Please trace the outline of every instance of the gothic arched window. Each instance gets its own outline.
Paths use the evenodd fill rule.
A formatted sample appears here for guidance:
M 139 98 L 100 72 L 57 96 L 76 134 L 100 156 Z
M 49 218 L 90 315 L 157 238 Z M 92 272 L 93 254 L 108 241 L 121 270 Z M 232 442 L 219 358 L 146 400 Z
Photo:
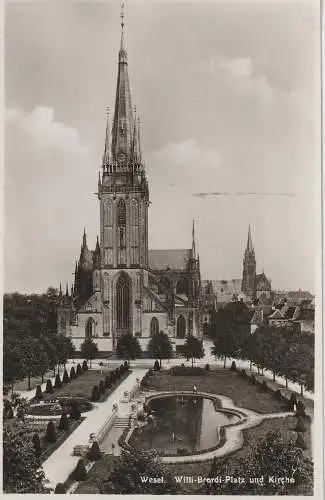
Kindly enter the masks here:
M 118 279 L 116 286 L 116 299 L 117 329 L 127 329 L 130 327 L 131 319 L 131 313 L 130 309 L 131 301 L 131 282 L 128 276 L 123 273 Z
M 86 323 L 85 328 L 85 337 L 87 338 L 91 338 L 93 337 L 95 332 L 94 331 L 94 322 L 93 318 L 89 318 Z
M 153 317 L 151 321 L 150 328 L 150 336 L 152 336 L 158 333 L 159 333 L 159 322 L 157 318 L 155 317 Z
M 184 317 L 182 315 L 177 318 L 176 333 L 176 337 L 182 339 L 184 339 L 186 334 L 186 321 Z
M 117 220 L 118 242 L 118 247 L 123 250 L 126 246 L 126 207 L 124 199 L 120 199 L 117 206 Z M 119 264 L 123 264 L 124 262 L 124 253 L 122 252 L 123 253 L 119 255 Z

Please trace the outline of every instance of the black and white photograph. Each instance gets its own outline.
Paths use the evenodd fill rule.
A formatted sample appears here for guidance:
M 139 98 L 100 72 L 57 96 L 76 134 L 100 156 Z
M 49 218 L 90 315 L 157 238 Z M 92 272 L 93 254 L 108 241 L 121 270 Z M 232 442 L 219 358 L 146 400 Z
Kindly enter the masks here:
M 321 2 L 314 0 L 43 0 L 8 0 L 3 7 L 3 248 L 2 271 L 3 354 L 2 492 L 6 494 L 305 496 L 323 498 L 323 368 L 322 313 Z

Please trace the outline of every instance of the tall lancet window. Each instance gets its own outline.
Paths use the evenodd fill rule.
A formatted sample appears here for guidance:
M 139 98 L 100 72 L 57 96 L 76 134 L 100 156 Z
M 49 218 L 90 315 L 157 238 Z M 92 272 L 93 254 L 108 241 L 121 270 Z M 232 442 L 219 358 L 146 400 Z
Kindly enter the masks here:
M 130 308 L 131 300 L 131 283 L 129 277 L 123 273 L 119 278 L 116 285 L 116 297 L 117 305 L 116 309 L 117 319 L 117 328 L 120 330 L 126 330 L 130 328 L 131 320 Z
M 118 253 L 118 266 L 122 266 L 126 264 L 126 207 L 124 199 L 120 199 L 117 206 L 117 231 Z

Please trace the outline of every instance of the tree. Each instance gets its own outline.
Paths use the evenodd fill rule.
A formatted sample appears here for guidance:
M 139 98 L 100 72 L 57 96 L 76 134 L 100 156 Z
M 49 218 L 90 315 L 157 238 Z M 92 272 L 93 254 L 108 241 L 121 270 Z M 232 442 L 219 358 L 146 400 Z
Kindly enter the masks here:
M 184 356 L 188 359 L 189 358 L 191 358 L 192 364 L 192 368 L 193 366 L 194 359 L 202 359 L 204 356 L 204 352 L 203 345 L 202 341 L 194 337 L 190 336 L 186 338 L 186 340 L 183 349 Z
M 301 449 L 297 448 L 293 440 L 287 440 L 278 432 L 268 432 L 265 438 L 261 440 L 244 460 L 240 459 L 234 459 L 230 461 L 226 459 L 214 462 L 214 470 L 210 472 L 210 476 L 214 477 L 218 475 L 224 476 L 260 478 L 262 476 L 266 479 L 263 484 L 241 484 L 233 484 L 211 485 L 208 489 L 210 494 L 227 494 L 238 495 L 242 494 L 249 495 L 255 494 L 260 495 L 304 495 L 308 495 L 313 488 L 313 465 L 312 461 L 304 456 Z M 275 481 L 274 483 L 267 480 L 271 476 L 277 478 L 286 477 L 294 479 L 294 483 L 280 482 Z
M 130 333 L 127 333 L 118 338 L 117 342 L 116 355 L 121 358 L 128 359 L 134 359 L 138 358 L 141 354 L 142 350 L 139 342 L 137 338 Z
M 154 359 L 159 359 L 160 363 L 160 368 L 162 363 L 162 359 L 169 359 L 173 357 L 173 348 L 167 334 L 162 331 L 154 333 L 149 342 L 148 347 L 149 356 Z
M 55 443 L 56 441 L 56 433 L 55 426 L 53 421 L 49 421 L 48 425 L 47 426 L 45 437 L 45 440 L 50 443 Z
M 45 351 L 47 355 L 48 359 L 48 368 L 52 370 L 53 370 L 53 375 L 55 378 L 55 369 L 58 362 L 58 356 L 55 343 L 55 340 L 51 338 L 43 336 L 41 336 L 39 340 L 40 340 L 40 343 Z
M 64 411 L 61 415 L 61 416 L 58 428 L 61 430 L 68 431 L 69 429 L 69 421 L 66 413 Z
M 74 353 L 75 353 L 75 349 L 70 338 L 62 335 L 57 335 L 55 338 L 55 343 L 58 359 L 58 364 L 60 365 L 64 365 L 64 368 L 68 359 L 73 357 Z
M 122 449 L 122 454 L 117 459 L 116 465 L 106 481 L 101 484 L 101 493 L 122 494 L 175 494 L 179 492 L 179 488 L 168 470 L 162 463 L 155 450 L 146 450 L 131 447 L 127 449 Z M 164 477 L 164 483 L 152 483 L 148 482 L 144 483 L 140 478 L 144 475 L 149 478 L 158 477 Z
M 39 346 L 38 350 L 38 354 L 36 358 L 36 362 L 35 371 L 37 375 L 41 375 L 41 381 L 43 384 L 44 380 L 44 376 L 49 367 L 49 359 L 47 354 L 45 350 L 42 346 Z
M 16 423 L 14 427 L 8 427 L 4 426 L 3 431 L 3 489 L 5 493 L 19 493 L 23 494 L 28 493 L 43 493 L 49 491 L 44 487 L 45 480 L 45 476 L 43 471 L 40 467 L 39 459 L 35 455 L 34 447 L 32 441 L 25 438 L 28 434 L 28 427 L 24 424 Z
M 24 346 L 20 344 L 19 339 L 15 336 L 9 338 L 4 336 L 3 355 L 3 380 L 5 384 L 10 384 L 13 392 L 14 384 L 15 380 L 22 380 L 27 374 L 27 367 L 24 361 L 23 350 Z
M 98 350 L 97 343 L 96 345 L 92 339 L 92 338 L 87 337 L 81 346 L 81 351 L 82 357 L 83 357 L 90 361 L 90 368 L 91 366 L 91 360 L 96 358 L 98 354 Z
M 233 330 L 229 330 L 221 329 L 213 342 L 213 346 L 211 350 L 211 353 L 218 358 L 224 358 L 224 369 L 226 366 L 226 358 L 237 358 L 238 348 L 238 341 Z

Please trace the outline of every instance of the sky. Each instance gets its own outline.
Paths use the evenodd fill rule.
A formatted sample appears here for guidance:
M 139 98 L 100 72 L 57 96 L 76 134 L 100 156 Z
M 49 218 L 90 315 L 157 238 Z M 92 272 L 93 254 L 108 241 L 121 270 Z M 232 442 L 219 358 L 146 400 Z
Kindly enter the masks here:
M 315 201 L 319 195 L 318 106 L 318 33 L 317 6 L 315 2 L 173 1 L 133 1 L 126 4 L 126 37 L 132 98 L 141 119 L 143 151 L 150 188 L 149 248 L 190 248 L 192 219 L 196 222 L 197 249 L 200 255 L 202 279 L 240 279 L 248 228 L 251 223 L 258 272 L 264 270 L 275 289 L 314 289 L 315 254 L 319 229 L 315 215 Z M 5 17 L 5 266 L 4 291 L 41 292 L 49 287 L 72 282 L 75 262 L 79 255 L 82 235 L 85 226 L 90 248 L 94 248 L 99 226 L 99 203 L 95 194 L 104 146 L 106 107 L 114 108 L 120 33 L 120 1 L 82 2 L 40 1 L 7 2 Z

